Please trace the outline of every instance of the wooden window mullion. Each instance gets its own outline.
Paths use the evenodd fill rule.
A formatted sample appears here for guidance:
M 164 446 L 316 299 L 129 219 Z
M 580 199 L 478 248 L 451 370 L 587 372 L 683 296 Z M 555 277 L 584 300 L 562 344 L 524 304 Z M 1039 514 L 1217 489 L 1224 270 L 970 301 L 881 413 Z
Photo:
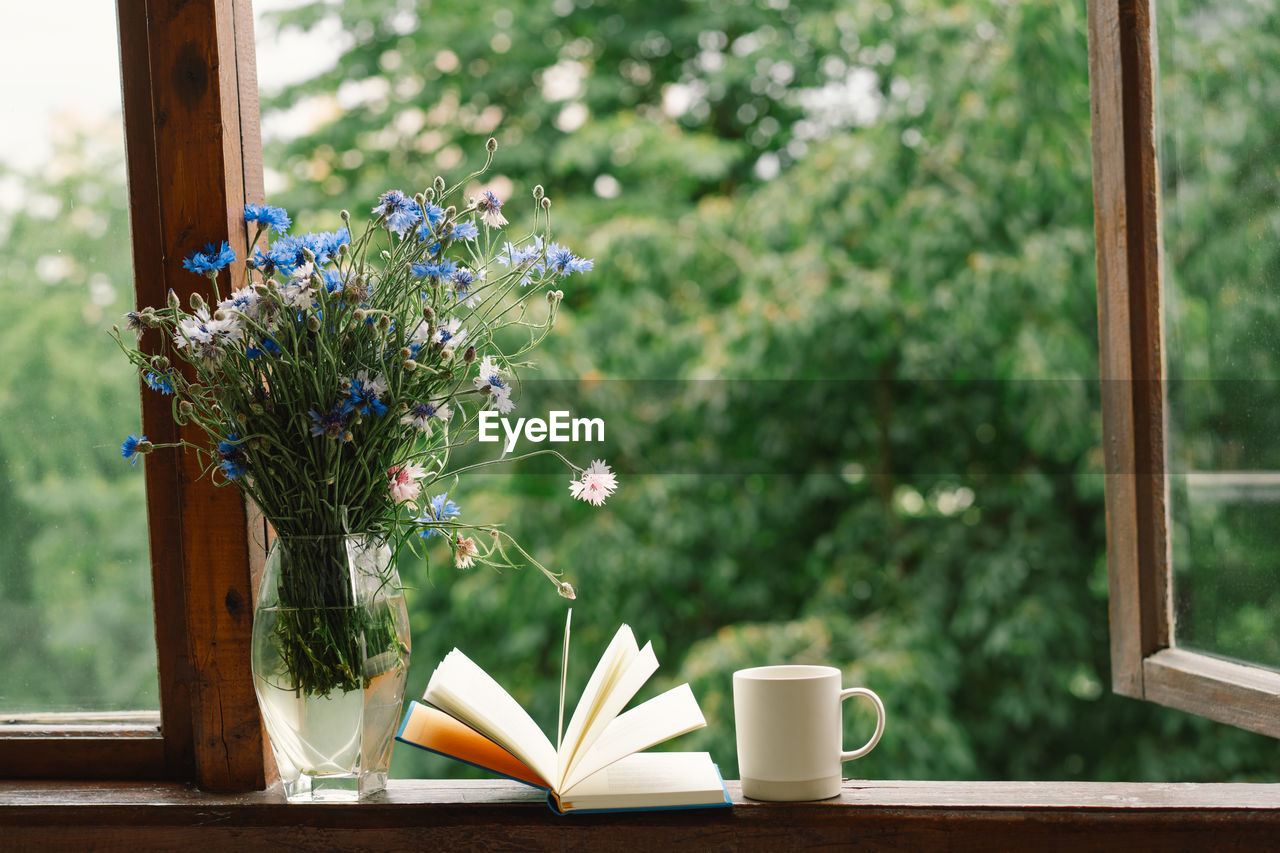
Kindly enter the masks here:
M 247 239 L 240 215 L 246 199 L 262 200 L 262 182 L 250 4 L 245 0 L 118 0 L 131 214 L 138 306 L 163 306 L 171 290 L 185 303 L 193 292 L 211 298 L 208 280 L 182 269 L 182 259 L 208 242 L 228 241 L 241 259 L 245 256 Z M 249 671 L 252 601 L 249 565 L 255 545 L 248 535 L 244 502 L 235 488 L 215 486 L 203 472 L 196 454 L 165 449 L 146 458 L 147 491 L 166 769 L 170 776 L 191 779 L 204 789 L 228 791 L 263 787 L 265 745 Z M 156 444 L 182 438 L 202 446 L 207 440 L 194 428 L 173 425 L 169 398 L 143 394 L 143 429 Z M 243 272 L 220 279 L 222 288 L 243 286 Z M 157 339 L 144 341 L 153 350 Z

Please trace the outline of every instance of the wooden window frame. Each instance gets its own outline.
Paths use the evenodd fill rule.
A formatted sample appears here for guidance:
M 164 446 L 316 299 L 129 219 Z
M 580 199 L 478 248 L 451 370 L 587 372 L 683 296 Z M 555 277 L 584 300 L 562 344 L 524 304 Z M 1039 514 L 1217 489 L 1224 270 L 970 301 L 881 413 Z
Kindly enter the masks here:
M 248 849 L 289 842 L 340 849 L 437 843 L 448 847 L 495 843 L 562 849 L 641 849 L 693 843 L 704 849 L 773 849 L 801 844 L 887 849 L 1016 847 L 1043 844 L 1091 849 L 1122 845 L 1268 844 L 1280 823 L 1280 785 L 1254 785 L 846 781 L 841 797 L 821 803 L 769 804 L 744 801 L 731 780 L 735 809 L 557 818 L 519 786 L 504 782 L 393 780 L 384 799 L 363 807 L 283 804 L 279 786 L 263 791 L 271 766 L 252 693 L 248 666 L 253 574 L 263 556 L 237 492 L 213 487 L 183 454 L 155 454 L 145 462 L 162 703 L 159 729 L 147 719 L 29 720 L 20 736 L 0 736 L 0 776 L 22 781 L 0 781 L 0 835 L 19 849 L 108 844 L 171 848 Z M 179 267 L 194 243 L 225 238 L 240 253 L 247 238 L 235 212 L 244 201 L 263 198 L 250 0 L 118 0 L 134 253 L 139 305 L 159 304 L 171 288 L 184 298 L 202 282 Z M 1146 7 L 1125 0 L 1089 0 L 1098 222 L 1103 368 L 1104 387 L 1107 437 L 1109 557 L 1131 570 L 1111 577 L 1117 689 L 1145 688 L 1150 699 L 1176 688 L 1168 672 L 1196 672 L 1168 642 L 1167 584 L 1155 584 L 1168 560 L 1140 563 L 1137 555 L 1158 556 L 1158 538 L 1137 521 L 1164 504 L 1156 466 L 1151 465 L 1148 413 L 1160 412 L 1158 375 L 1141 372 L 1151 362 L 1151 299 L 1158 298 L 1141 262 L 1152 255 L 1127 247 L 1155 225 L 1153 203 L 1127 210 L 1154 189 L 1154 155 L 1129 157 L 1127 116 L 1150 107 L 1149 63 L 1145 101 L 1125 90 L 1122 61 L 1127 52 L 1130 71 L 1148 25 L 1138 18 Z M 166 407 L 152 396 L 144 399 L 144 430 L 158 441 L 178 437 Z
M 1115 692 L 1170 706 L 1271 736 L 1280 736 L 1280 673 L 1177 647 L 1171 573 L 1164 341 L 1162 326 L 1162 273 L 1159 165 L 1157 155 L 1154 0 L 1089 0 L 1090 70 L 1103 426 L 1106 481 L 1107 560 L 1109 568 L 1112 681 Z
M 245 504 L 236 489 L 214 487 L 192 454 L 161 452 L 145 458 L 145 474 L 160 695 L 159 717 L 111 721 L 100 715 L 50 716 L 0 728 L 0 777 L 192 781 L 209 792 L 263 788 L 270 762 L 248 672 L 253 600 L 250 568 L 262 562 L 261 537 L 250 536 Z M 137 306 L 163 305 L 172 291 L 185 301 L 195 291 L 209 297 L 208 281 L 183 269 L 181 260 L 206 242 L 226 240 L 244 258 L 248 237 L 239 213 L 246 201 L 262 201 L 263 187 L 252 13 L 249 0 L 117 0 L 126 157 Z M 178 428 L 172 421 L 169 401 L 154 394 L 142 395 L 142 431 L 154 441 L 205 440 L 194 428 Z M 143 349 L 157 347 L 155 331 L 143 336 Z M 243 269 L 232 277 L 233 286 L 243 286 Z

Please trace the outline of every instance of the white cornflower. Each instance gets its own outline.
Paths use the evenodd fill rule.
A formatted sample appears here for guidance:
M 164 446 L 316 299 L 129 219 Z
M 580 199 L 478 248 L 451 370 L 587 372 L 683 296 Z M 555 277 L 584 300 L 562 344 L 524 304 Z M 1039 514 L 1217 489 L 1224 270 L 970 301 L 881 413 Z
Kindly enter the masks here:
M 447 421 L 451 418 L 452 412 L 448 404 L 437 401 L 419 402 L 400 418 L 402 424 L 413 426 L 429 434 L 432 430 L 434 420 Z
M 601 460 L 595 460 L 582 473 L 580 478 L 572 481 L 569 487 L 573 497 L 587 502 L 595 506 L 602 506 L 605 501 L 617 488 L 617 482 L 616 475 L 610 471 L 610 467 Z
M 309 310 L 314 304 L 314 290 L 311 285 L 308 277 L 295 276 L 288 281 L 277 286 L 283 305 L 302 311 Z
M 461 326 L 461 321 L 456 318 L 451 318 L 436 329 L 434 341 L 451 350 L 461 345 L 467 336 L 467 329 Z
M 476 207 L 480 214 L 480 219 L 486 226 L 496 228 L 507 225 L 508 221 L 500 211 L 503 204 L 492 191 L 485 190 L 476 202 Z
M 514 402 L 510 399 L 511 389 L 504 379 L 505 372 L 495 364 L 490 356 L 485 356 L 479 364 L 479 374 L 474 380 L 474 386 L 479 390 L 487 390 L 487 395 L 493 408 L 504 415 L 514 409 Z
M 182 319 L 174 336 L 174 344 L 181 349 L 190 346 L 197 355 L 205 360 L 214 361 L 224 355 L 227 347 L 239 341 L 242 337 L 242 331 L 234 318 L 230 317 L 220 320 L 211 319 L 207 310 L 201 307 L 195 315 Z
M 216 309 L 231 317 L 240 315 L 250 320 L 257 320 L 260 312 L 261 297 L 251 285 L 231 292 L 230 297 L 220 302 Z

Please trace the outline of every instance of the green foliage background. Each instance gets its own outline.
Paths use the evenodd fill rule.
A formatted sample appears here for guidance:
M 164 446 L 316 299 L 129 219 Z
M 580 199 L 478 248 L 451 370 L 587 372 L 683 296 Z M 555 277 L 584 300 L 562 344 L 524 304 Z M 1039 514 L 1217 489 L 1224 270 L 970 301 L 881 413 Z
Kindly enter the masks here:
M 345 37 L 332 71 L 266 95 L 263 117 L 288 130 L 265 153 L 285 204 L 303 229 L 335 226 L 338 207 L 362 213 L 385 188 L 417 189 L 478 161 L 487 135 L 500 141 L 494 184 L 508 188 L 514 215 L 538 182 L 549 189 L 557 235 L 598 264 L 592 275 L 569 279 L 559 329 L 539 355 L 539 378 L 596 380 L 589 399 L 610 426 L 603 455 L 623 473 L 620 491 L 600 510 L 569 500 L 564 472 L 534 463 L 467 478 L 455 496 L 469 521 L 498 521 L 577 586 L 571 695 L 621 621 L 654 644 L 663 668 L 645 695 L 689 679 L 711 725 L 671 746 L 710 750 L 728 777 L 736 774 L 730 674 L 742 666 L 793 661 L 833 663 L 883 696 L 890 718 L 881 747 L 845 771 L 870 778 L 1208 780 L 1277 778 L 1275 741 L 1110 693 L 1109 677 L 1086 41 L 1083 4 L 1022 2 L 702 2 L 588 3 L 494 0 L 426 7 L 387 0 L 310 4 L 274 18 L 285 29 L 339 17 Z M 457 572 L 437 549 L 431 566 L 404 563 L 415 645 L 409 692 L 419 696 L 435 663 L 456 644 L 494 675 L 549 729 L 553 728 L 564 603 L 537 573 Z M 1183 274 L 1207 299 L 1224 268 L 1243 283 L 1258 262 L 1228 236 L 1267 230 L 1273 215 L 1261 208 L 1228 221 L 1216 255 Z M 104 391 L 92 432 L 128 433 L 134 385 L 127 379 Z M 393 775 L 466 775 L 466 767 L 398 748 Z M 1273 128 L 1263 99 L 1231 102 L 1233 121 Z M 847 741 L 860 742 L 870 720 L 852 703 L 846 710 Z M 1220 67 L 1191 48 L 1177 59 L 1212 76 Z M 1252 149 L 1245 139 L 1214 137 L 1227 159 Z M 1252 28 L 1257 57 L 1273 51 L 1274 33 Z M 1207 203 L 1187 196 L 1185 212 L 1218 223 Z M 1197 146 L 1213 126 L 1187 126 L 1179 144 Z M 0 298 L 21 301 L 20 276 L 8 274 Z M 1249 73 L 1274 84 L 1277 65 L 1259 60 Z M 1221 405 L 1200 408 L 1191 423 L 1213 426 Z M 80 355 L 49 360 L 71 374 L 88 362 Z M 11 224 L 3 253 L 29 251 Z M 21 446 L 0 445 L 7 463 L 29 462 Z M 1252 635 L 1276 634 L 1265 610 Z M 534 382 L 523 413 L 541 412 Z M 64 325 L 76 308 L 50 312 Z

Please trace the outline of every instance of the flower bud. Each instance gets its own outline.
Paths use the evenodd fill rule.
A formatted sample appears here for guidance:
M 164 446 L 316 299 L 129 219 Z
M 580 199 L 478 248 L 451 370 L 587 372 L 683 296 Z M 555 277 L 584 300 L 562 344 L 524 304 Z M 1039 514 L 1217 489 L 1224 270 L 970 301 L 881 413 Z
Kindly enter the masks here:
M 367 312 L 361 308 L 357 308 L 353 313 L 353 318 L 358 322 L 363 322 L 367 316 Z
M 533 187 L 533 196 L 536 200 L 540 200 L 544 195 L 544 188 L 540 184 Z
M 446 191 L 446 183 L 444 177 L 437 175 L 433 182 L 433 188 L 437 195 L 443 197 Z
M 214 312 L 213 319 L 219 321 L 223 321 L 227 319 L 227 315 L 225 311 L 219 310 Z
M 350 246 L 348 243 L 343 243 L 338 246 L 337 251 L 337 255 L 341 258 L 345 258 L 349 254 Z
M 469 346 L 464 353 L 464 363 L 469 364 L 473 363 L 476 358 L 476 351 L 474 346 Z
M 422 312 L 425 320 L 429 322 L 433 319 L 435 315 L 434 311 L 430 305 L 425 305 Z
M 349 430 L 345 430 L 342 435 L 342 440 L 345 442 L 349 442 L 353 440 L 353 433 Z
M 309 263 L 315 264 L 316 257 L 313 251 L 307 247 L 302 248 L 302 257 Z
M 180 419 L 180 423 L 184 423 L 193 415 L 194 409 L 193 404 L 189 401 L 184 400 L 179 403 L 178 410 L 178 414 Z
M 435 189 L 430 187 L 425 189 L 423 193 L 424 198 L 429 202 L 433 202 L 435 198 Z
M 496 138 L 490 137 L 486 142 L 486 150 L 491 154 L 497 151 L 498 144 Z
M 384 332 L 388 331 L 391 325 L 391 319 L 388 315 L 384 314 L 379 317 L 377 324 L 380 331 Z
M 344 209 L 340 211 L 340 217 L 344 223 L 348 223 L 350 220 L 350 214 L 348 210 Z
M 156 356 L 152 361 L 153 366 L 158 370 L 166 370 L 170 365 L 170 360 L 163 356 Z
M 321 276 L 317 273 L 313 272 L 309 278 L 309 283 L 312 287 L 317 289 L 321 286 L 322 282 Z
M 189 299 L 190 304 L 192 308 L 198 311 L 208 308 L 202 296 L 198 293 L 192 293 Z
M 576 600 L 576 593 L 572 585 L 566 581 L 567 582 L 561 582 L 558 586 L 558 591 L 559 595 L 567 599 L 572 600 Z
M 314 315 L 309 315 L 306 320 L 306 324 L 309 331 L 313 333 L 317 333 L 320 331 L 321 325 L 319 318 Z
M 450 222 L 455 218 L 456 214 L 456 206 L 451 205 L 445 209 L 444 214 L 445 221 Z
M 408 372 L 414 372 L 419 366 L 418 362 L 412 359 L 406 359 L 403 363 L 403 368 Z
M 408 403 L 402 402 L 398 404 L 398 411 L 402 412 L 407 412 L 409 409 Z
M 549 210 L 551 203 L 551 199 L 545 196 L 540 200 L 541 207 L 545 210 Z
M 169 308 L 176 310 L 180 309 L 181 305 L 178 297 L 174 291 L 170 288 L 167 301 Z
M 413 353 L 410 348 L 406 347 L 400 350 L 400 354 L 403 361 L 411 358 Z

